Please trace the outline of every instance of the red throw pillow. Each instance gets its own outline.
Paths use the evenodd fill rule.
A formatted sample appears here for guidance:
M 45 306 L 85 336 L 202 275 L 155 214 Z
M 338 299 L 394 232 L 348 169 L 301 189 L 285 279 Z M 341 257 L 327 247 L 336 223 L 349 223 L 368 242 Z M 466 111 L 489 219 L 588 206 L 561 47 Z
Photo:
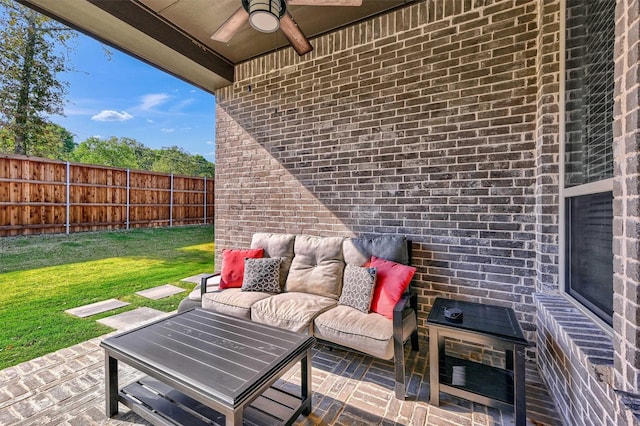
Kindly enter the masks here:
M 417 268 L 397 263 L 373 256 L 371 256 L 370 267 L 376 268 L 376 275 L 377 279 L 370 311 L 378 313 L 390 319 L 393 319 L 393 309 L 408 287 L 416 271 Z
M 223 249 L 222 254 L 222 260 L 221 275 L 219 289 L 234 288 L 240 288 L 242 285 L 244 273 L 244 262 L 245 258 L 262 258 L 264 250 L 263 248 L 259 248 L 255 249 Z

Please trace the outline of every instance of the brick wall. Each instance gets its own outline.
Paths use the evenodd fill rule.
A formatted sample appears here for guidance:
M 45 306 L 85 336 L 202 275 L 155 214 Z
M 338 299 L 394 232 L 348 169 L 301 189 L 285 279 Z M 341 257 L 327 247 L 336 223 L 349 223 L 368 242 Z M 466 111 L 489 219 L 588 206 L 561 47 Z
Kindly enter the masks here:
M 537 361 L 543 377 L 565 423 L 573 425 L 600 425 L 604 424 L 635 425 L 640 424 L 638 375 L 640 354 L 639 330 L 638 261 L 639 256 L 638 223 L 639 212 L 638 202 L 638 168 L 639 88 L 638 62 L 639 52 L 640 4 L 636 1 L 618 0 L 616 8 L 615 84 L 614 131 L 614 322 L 611 336 L 572 303 L 558 294 L 548 292 L 536 296 L 538 326 L 537 331 Z M 552 24 L 560 17 L 560 10 L 552 2 L 541 7 L 541 23 L 541 37 L 551 41 L 560 39 Z M 554 277 L 539 273 L 539 285 L 539 290 L 551 290 L 555 287 L 548 284 Z M 552 151 L 553 130 L 541 140 L 539 127 L 538 148 L 548 144 Z M 541 118 L 544 124 L 553 127 L 556 113 Z M 542 93 L 545 79 L 550 83 L 555 80 L 546 72 L 539 79 Z M 541 50 L 546 50 L 551 57 L 555 49 L 543 42 Z M 543 97 L 549 100 L 556 98 L 552 90 Z M 553 172 L 546 181 L 553 182 Z M 541 161 L 542 166 L 549 163 L 548 159 Z M 544 268 L 538 261 L 538 272 Z M 547 106 L 552 109 L 553 101 Z
M 538 345 L 538 366 L 567 424 L 634 424 L 640 378 L 639 283 L 638 193 L 639 179 L 639 79 L 638 72 L 640 13 L 638 0 L 617 0 L 616 16 L 614 140 L 614 257 L 614 333 L 612 338 L 559 294 L 560 127 L 561 13 L 562 1 L 514 0 L 428 0 L 313 40 L 315 51 L 301 59 L 289 48 L 237 66 L 235 85 L 217 91 L 216 262 L 223 247 L 247 247 L 254 232 L 263 231 L 347 236 L 397 232 L 412 239 L 422 337 L 426 315 L 435 297 L 441 295 L 514 307 L 529 339 Z M 541 292 L 534 304 L 532 293 Z
M 614 390 L 611 385 L 613 350 L 612 338 L 603 332 L 593 321 L 566 299 L 552 294 L 541 294 L 536 296 L 538 312 L 538 332 L 537 360 L 541 374 L 564 422 L 567 425 L 588 425 L 599 426 L 603 425 L 626 424 L 618 421 Z
M 540 47 L 537 53 L 537 82 L 538 86 L 537 107 L 538 115 L 536 133 L 536 148 L 535 152 L 536 164 L 536 201 L 535 205 L 536 219 L 536 292 L 559 290 L 559 217 L 560 105 L 560 0 L 540 2 L 538 6 L 538 25 L 539 29 L 537 43 Z
M 640 101 L 640 71 L 638 65 L 640 54 L 640 3 L 636 0 L 617 0 L 616 17 L 614 135 L 615 178 L 614 183 L 614 313 L 613 321 L 614 331 L 616 387 L 627 392 L 640 393 L 640 240 L 639 236 L 640 224 L 640 207 L 638 200 L 640 181 Z
M 315 52 L 300 59 L 289 48 L 238 66 L 234 85 L 217 92 L 217 127 L 216 248 L 248 245 L 252 233 L 260 230 L 325 235 L 406 234 L 413 242 L 421 326 L 434 297 L 441 295 L 514 306 L 529 337 L 533 341 L 536 241 L 536 147 L 538 2 L 534 1 L 487 1 L 461 2 L 425 1 L 314 40 Z

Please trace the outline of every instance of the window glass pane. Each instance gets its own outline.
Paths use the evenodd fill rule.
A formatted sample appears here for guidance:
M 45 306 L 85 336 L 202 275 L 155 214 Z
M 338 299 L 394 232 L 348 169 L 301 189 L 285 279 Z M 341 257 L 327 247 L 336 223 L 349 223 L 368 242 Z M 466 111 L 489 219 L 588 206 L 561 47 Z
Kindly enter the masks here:
M 567 238 L 570 263 L 568 273 L 569 292 L 602 318 L 610 324 L 613 310 L 613 252 L 612 247 L 613 235 L 612 231 L 613 221 L 613 201 L 612 192 L 606 192 L 570 198 L 567 200 L 568 232 Z
M 612 125 L 613 115 L 614 63 L 613 59 L 615 32 L 615 2 L 610 0 L 567 0 L 566 16 L 565 91 L 565 187 L 570 187 L 613 177 Z

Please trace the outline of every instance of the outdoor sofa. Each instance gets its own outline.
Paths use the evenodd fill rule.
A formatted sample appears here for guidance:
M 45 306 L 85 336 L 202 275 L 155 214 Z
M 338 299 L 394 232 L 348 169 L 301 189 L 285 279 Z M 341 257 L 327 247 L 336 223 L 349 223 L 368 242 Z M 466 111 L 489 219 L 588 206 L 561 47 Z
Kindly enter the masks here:
M 258 233 L 253 235 L 250 249 L 223 250 L 223 263 L 221 273 L 203 277 L 200 284 L 180 305 L 179 312 L 198 306 L 220 313 L 312 335 L 321 340 L 386 360 L 393 360 L 395 371 L 395 394 L 398 399 L 405 399 L 406 386 L 404 346 L 409 339 L 413 350 L 418 350 L 417 312 L 417 297 L 408 288 L 416 268 L 410 267 L 410 245 L 404 236 L 380 235 L 369 238 L 319 237 L 303 235 Z M 232 273 L 244 259 L 244 268 Z

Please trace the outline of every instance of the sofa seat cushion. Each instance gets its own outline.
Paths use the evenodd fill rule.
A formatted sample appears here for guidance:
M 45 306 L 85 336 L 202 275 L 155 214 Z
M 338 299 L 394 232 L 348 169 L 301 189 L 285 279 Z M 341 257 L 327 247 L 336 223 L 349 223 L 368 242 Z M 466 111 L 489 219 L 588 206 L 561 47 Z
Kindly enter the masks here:
M 295 240 L 294 249 L 295 254 L 286 281 L 286 292 L 302 292 L 332 298 L 337 301 L 341 293 L 344 264 L 342 249 L 343 237 L 327 237 L 297 236 Z
M 381 359 L 392 359 L 394 355 L 393 336 L 393 326 L 392 321 L 377 313 L 364 313 L 348 306 L 340 305 L 323 313 L 314 320 L 314 334 L 317 338 L 351 348 Z M 407 339 L 413 330 L 417 327 L 415 315 L 411 315 L 406 318 L 403 325 L 403 340 Z
M 255 303 L 251 308 L 251 317 L 252 321 L 258 322 L 297 332 L 309 332 L 313 319 L 319 314 L 337 305 L 336 299 L 306 293 L 290 292 L 285 293 L 281 293 Z
M 202 303 L 202 308 L 223 314 L 251 320 L 251 306 L 255 303 L 264 299 L 271 297 L 271 293 L 259 292 L 251 292 L 243 291 L 239 288 L 232 288 L 212 293 L 207 293 L 203 296 Z

